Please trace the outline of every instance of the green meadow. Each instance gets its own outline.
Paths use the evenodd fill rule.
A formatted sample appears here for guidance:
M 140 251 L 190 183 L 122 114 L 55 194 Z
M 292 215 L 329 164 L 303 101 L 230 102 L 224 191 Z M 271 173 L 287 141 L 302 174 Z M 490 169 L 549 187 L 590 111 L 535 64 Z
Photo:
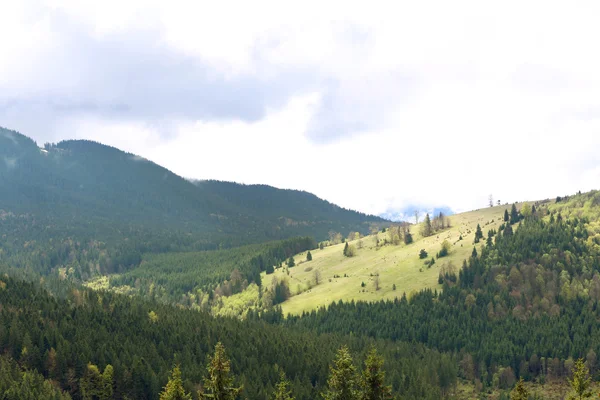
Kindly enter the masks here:
M 501 205 L 458 214 L 448 217 L 451 226 L 428 237 L 422 237 L 420 233 L 422 222 L 411 227 L 414 243 L 407 245 L 403 243 L 399 245 L 384 244 L 388 233 L 378 233 L 379 245 L 375 245 L 375 236 L 368 236 L 348 242 L 358 248 L 354 257 L 343 256 L 344 243 L 330 246 L 312 251 L 312 261 L 306 261 L 306 251 L 295 256 L 296 266 L 291 268 L 279 268 L 271 275 L 262 274 L 264 287 L 269 287 L 274 278 L 288 280 L 292 297 L 281 304 L 284 314 L 298 314 L 331 304 L 340 300 L 347 301 L 375 301 L 386 299 L 400 298 L 404 293 L 409 296 L 424 288 L 441 289 L 442 285 L 438 284 L 438 278 L 441 270 L 454 268 L 457 273 L 464 260 L 471 255 L 474 246 L 478 248 L 484 244 L 489 229 L 498 229 L 503 222 L 504 210 L 510 210 L 511 205 Z M 451 246 L 449 255 L 439 259 L 429 268 L 425 263 L 438 253 L 444 240 L 448 241 Z M 477 224 L 480 224 L 485 238 L 475 246 L 474 241 Z M 428 252 L 428 258 L 420 260 L 419 255 L 421 248 Z M 319 284 L 314 279 L 320 274 Z

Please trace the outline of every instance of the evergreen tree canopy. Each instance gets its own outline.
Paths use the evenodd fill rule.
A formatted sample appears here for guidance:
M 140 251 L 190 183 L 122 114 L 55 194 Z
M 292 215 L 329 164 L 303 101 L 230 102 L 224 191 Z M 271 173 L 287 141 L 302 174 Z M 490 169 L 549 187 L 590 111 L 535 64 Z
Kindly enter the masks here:
M 392 393 L 391 386 L 385 385 L 385 373 L 383 370 L 384 359 L 378 354 L 376 349 L 372 347 L 365 361 L 365 366 L 362 374 L 362 378 L 361 382 L 362 390 L 361 400 L 385 400 L 392 399 Z
M 160 400 L 193 400 L 190 394 L 185 392 L 182 381 L 180 368 L 179 366 L 175 366 L 172 371 L 169 379 L 167 384 L 159 396 Z
M 324 400 L 359 400 L 359 383 L 357 373 L 350 353 L 348 347 L 344 345 L 338 350 L 336 358 L 330 369 L 327 391 L 323 394 Z
M 234 380 L 231 374 L 230 362 L 225 353 L 225 348 L 220 341 L 215 347 L 215 351 L 214 355 L 209 361 L 207 367 L 208 375 L 204 380 L 204 386 L 203 391 L 198 394 L 201 399 L 228 400 L 235 400 L 242 390 L 242 387 L 236 387 L 233 383 Z

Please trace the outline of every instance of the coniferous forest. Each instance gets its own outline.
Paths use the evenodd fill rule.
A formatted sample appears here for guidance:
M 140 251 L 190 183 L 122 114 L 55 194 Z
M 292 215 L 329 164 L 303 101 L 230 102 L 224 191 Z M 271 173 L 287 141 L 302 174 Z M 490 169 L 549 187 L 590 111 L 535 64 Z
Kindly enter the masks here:
M 293 256 L 306 251 L 306 263 L 336 231 L 368 232 L 389 223 L 379 218 L 345 210 L 306 193 L 218 182 L 189 182 L 145 160 L 96 143 L 72 141 L 46 145 L 43 152 L 32 140 L 11 131 L 12 141 L 0 135 L 2 156 L 13 161 L 0 164 L 0 389 L 5 399 L 212 399 L 426 399 L 457 398 L 460 387 L 470 386 L 483 398 L 492 391 L 502 398 L 529 398 L 528 389 L 552 381 L 568 381 L 577 394 L 584 396 L 599 373 L 600 323 L 597 315 L 600 298 L 600 192 L 589 192 L 507 209 L 500 228 L 487 231 L 478 223 L 472 250 L 459 268 L 440 270 L 440 289 L 425 289 L 412 294 L 399 293 L 395 301 L 365 302 L 339 302 L 299 315 L 283 315 L 279 303 L 286 300 L 290 289 L 274 279 L 274 287 L 264 289 L 260 274 L 271 274 L 277 269 L 299 268 Z M 245 313 L 223 318 L 210 311 L 216 302 L 243 292 L 254 284 L 261 307 L 246 305 Z M 344 257 L 357 250 L 346 242 Z M 98 288 L 88 283 L 103 279 L 106 285 Z M 443 246 L 438 258 L 447 256 L 449 249 Z

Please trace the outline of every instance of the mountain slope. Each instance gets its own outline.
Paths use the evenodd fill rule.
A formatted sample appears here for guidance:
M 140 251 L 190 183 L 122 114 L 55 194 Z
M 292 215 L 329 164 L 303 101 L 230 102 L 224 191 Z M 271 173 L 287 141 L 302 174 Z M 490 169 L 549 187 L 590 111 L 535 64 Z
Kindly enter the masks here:
M 263 274 L 263 284 L 268 285 L 274 277 L 286 277 L 289 281 L 291 297 L 281 305 L 284 313 L 298 314 L 327 306 L 335 301 L 376 301 L 385 299 L 392 300 L 405 294 L 409 296 L 423 289 L 441 289 L 442 285 L 437 281 L 442 271 L 452 270 L 457 271 L 465 259 L 469 258 L 474 246 L 480 251 L 480 247 L 485 243 L 485 239 L 474 245 L 476 226 L 480 225 L 486 238 L 489 230 L 498 230 L 503 223 L 504 210 L 510 211 L 511 206 L 506 205 L 476 210 L 446 217 L 450 225 L 428 237 L 424 237 L 420 234 L 423 223 L 411 225 L 410 229 L 414 242 L 407 245 L 401 240 L 394 244 L 390 235 L 391 231 L 349 241 L 357 249 L 354 257 L 344 257 L 343 252 L 345 242 L 311 252 L 312 260 L 290 269 L 289 277 L 281 268 L 272 275 Z M 439 252 L 444 241 L 449 243 L 449 254 L 436 260 L 434 264 L 430 266 L 431 259 Z M 297 261 L 306 261 L 306 251 L 294 256 Z M 428 256 L 422 260 L 419 256 L 421 249 L 425 250 Z M 318 272 L 321 277 L 319 284 L 315 285 L 315 276 Z
M 3 209 L 15 213 L 44 213 L 62 218 L 83 218 L 122 224 L 137 224 L 149 227 L 168 228 L 196 233 L 216 235 L 221 238 L 229 235 L 242 236 L 241 242 L 247 243 L 307 234 L 323 240 L 331 229 L 339 231 L 352 230 L 367 231 L 369 223 L 382 223 L 383 219 L 340 208 L 305 192 L 278 189 L 262 185 L 248 186 L 225 182 L 207 181 L 194 184 L 147 160 L 111 147 L 88 141 L 65 141 L 39 149 L 34 141 L 15 132 L 2 130 L 0 136 L 0 157 L 4 162 L 0 164 L 0 199 Z

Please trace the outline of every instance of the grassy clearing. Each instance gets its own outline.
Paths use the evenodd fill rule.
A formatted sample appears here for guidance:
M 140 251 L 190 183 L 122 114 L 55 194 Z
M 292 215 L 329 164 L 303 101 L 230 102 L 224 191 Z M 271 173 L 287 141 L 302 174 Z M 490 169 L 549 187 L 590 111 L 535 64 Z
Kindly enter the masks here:
M 413 293 L 426 288 L 439 289 L 438 278 L 441 267 L 452 264 L 458 272 L 463 260 L 469 257 L 472 252 L 476 226 L 480 224 L 485 237 L 490 229 L 497 229 L 502 223 L 505 209 L 510 210 L 510 206 L 504 205 L 458 214 L 450 217 L 451 227 L 424 239 L 420 234 L 420 224 L 411 226 L 414 243 L 407 245 L 388 245 L 376 247 L 373 235 L 362 238 L 363 248 L 358 250 L 355 257 L 348 258 L 343 256 L 344 243 L 312 251 L 313 261 L 307 262 L 305 252 L 295 256 L 296 266 L 289 270 L 289 277 L 282 267 L 271 275 L 262 275 L 263 285 L 270 285 L 273 277 L 281 278 L 287 276 L 292 297 L 281 305 L 284 313 L 297 314 L 328 305 L 335 301 L 374 301 L 399 297 L 405 292 L 408 297 Z M 448 240 L 452 246 L 449 256 L 439 259 L 429 269 L 419 257 L 419 251 L 424 248 L 429 254 L 428 260 L 439 251 L 444 240 Z M 315 270 L 321 273 L 321 282 L 315 286 Z M 375 291 L 375 275 L 379 275 L 380 289 Z M 387 233 L 378 233 L 379 238 L 383 241 Z M 357 245 L 358 240 L 349 243 Z M 481 246 L 485 240 L 476 246 Z

